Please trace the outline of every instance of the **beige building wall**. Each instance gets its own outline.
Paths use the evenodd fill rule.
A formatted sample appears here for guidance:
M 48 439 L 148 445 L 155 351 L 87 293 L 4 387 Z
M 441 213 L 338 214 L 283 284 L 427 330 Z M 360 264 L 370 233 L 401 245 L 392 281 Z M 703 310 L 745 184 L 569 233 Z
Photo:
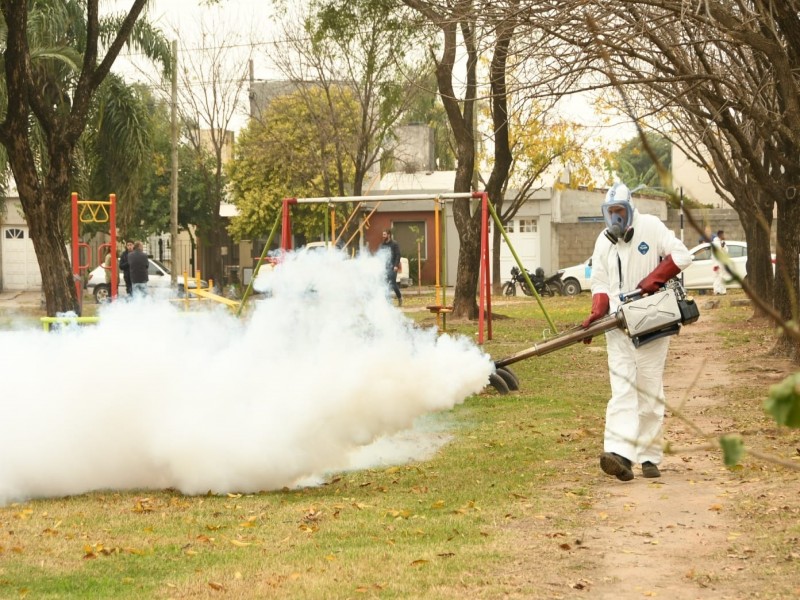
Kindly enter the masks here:
M 222 163 L 225 164 L 231 160 L 233 156 L 233 148 L 235 135 L 233 131 L 217 132 L 222 139 L 222 144 L 221 153 Z M 207 151 L 213 154 L 215 152 L 213 143 L 212 130 L 208 129 L 195 130 L 195 133 L 199 138 L 199 145 Z
M 672 174 L 673 186 L 676 191 L 682 189 L 684 194 L 703 204 L 708 204 L 715 208 L 728 208 L 724 197 L 719 195 L 715 189 L 707 172 L 691 161 L 683 151 L 673 144 L 672 149 Z

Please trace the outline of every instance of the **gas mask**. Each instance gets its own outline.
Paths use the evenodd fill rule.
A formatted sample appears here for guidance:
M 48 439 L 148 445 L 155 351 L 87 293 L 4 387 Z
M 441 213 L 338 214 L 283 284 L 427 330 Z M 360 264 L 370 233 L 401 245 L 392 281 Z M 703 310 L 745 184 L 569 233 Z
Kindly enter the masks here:
M 631 196 L 629 188 L 621 183 L 617 183 L 608 190 L 604 204 L 602 206 L 602 212 L 606 226 L 605 235 L 611 242 L 615 244 L 620 240 L 624 242 L 629 242 L 633 235 L 633 230 L 632 225 L 634 208 L 631 202 Z M 624 214 L 620 211 L 611 209 L 616 207 L 624 209 Z

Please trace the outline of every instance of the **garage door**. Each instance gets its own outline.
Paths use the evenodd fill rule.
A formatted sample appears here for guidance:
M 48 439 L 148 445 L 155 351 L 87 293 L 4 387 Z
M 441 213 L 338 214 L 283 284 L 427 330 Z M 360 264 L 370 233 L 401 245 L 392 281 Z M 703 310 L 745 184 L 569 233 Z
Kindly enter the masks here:
M 32 290 L 41 288 L 41 274 L 32 243 L 29 237 L 29 233 L 27 227 L 11 226 L 2 227 L 2 237 L 0 241 L 2 245 L 2 260 L 3 290 Z
M 515 251 L 521 260 L 526 269 L 533 272 L 539 265 L 539 246 L 538 223 L 536 219 L 524 218 L 515 218 L 506 225 L 506 232 Z M 510 279 L 510 270 L 516 263 L 505 239 L 501 237 L 500 269 L 501 273 L 500 280 L 505 281 Z

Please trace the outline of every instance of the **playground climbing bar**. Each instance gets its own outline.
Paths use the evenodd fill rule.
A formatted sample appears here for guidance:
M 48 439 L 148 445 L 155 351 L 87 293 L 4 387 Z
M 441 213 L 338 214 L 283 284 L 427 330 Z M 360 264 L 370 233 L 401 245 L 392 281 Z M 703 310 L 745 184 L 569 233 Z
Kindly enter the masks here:
M 92 265 L 87 251 L 87 263 L 82 263 L 80 257 L 80 250 L 82 246 L 88 249 L 88 245 L 79 241 L 79 223 L 108 223 L 110 238 L 109 250 L 112 254 L 111 267 L 111 298 L 116 300 L 118 283 L 118 266 L 116 256 L 117 243 L 116 212 L 116 195 L 112 193 L 107 201 L 79 200 L 78 193 L 74 192 L 71 195 L 72 219 L 72 262 L 74 281 L 79 305 L 82 304 L 83 287 L 82 274 Z M 100 255 L 99 260 L 101 265 L 104 259 Z

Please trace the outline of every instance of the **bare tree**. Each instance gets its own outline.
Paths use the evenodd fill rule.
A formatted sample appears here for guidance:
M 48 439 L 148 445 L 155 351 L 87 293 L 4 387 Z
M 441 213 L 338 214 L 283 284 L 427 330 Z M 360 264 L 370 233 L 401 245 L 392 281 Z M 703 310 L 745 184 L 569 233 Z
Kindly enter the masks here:
M 772 305 L 774 298 L 774 280 L 770 256 L 770 242 L 773 219 L 773 199 L 768 196 L 753 181 L 746 166 L 730 150 L 736 147 L 736 140 L 728 140 L 727 130 L 721 130 L 712 123 L 687 111 L 681 112 L 670 110 L 663 113 L 668 129 L 663 132 L 672 136 L 672 141 L 679 146 L 688 158 L 705 170 L 718 193 L 727 199 L 727 203 L 737 212 L 748 242 L 747 277 L 752 291 L 768 304 Z M 759 148 L 763 141 L 752 125 L 741 130 L 757 153 L 765 154 Z M 692 102 L 688 93 L 680 100 L 691 103 L 693 110 L 697 104 Z
M 201 244 L 201 261 L 204 275 L 221 281 L 224 276 L 220 249 L 226 239 L 225 224 L 220 215 L 220 204 L 225 198 L 225 186 L 224 165 L 233 149 L 232 121 L 240 107 L 240 100 L 248 81 L 249 61 L 253 48 L 240 41 L 236 35 L 201 21 L 200 43 L 190 48 L 183 45 L 179 51 L 178 72 L 179 79 L 178 106 L 186 137 L 193 150 L 199 173 L 203 174 L 206 203 L 210 210 L 208 222 L 198 225 L 198 237 L 205 243 Z M 212 158 L 213 170 L 206 169 L 208 156 Z
M 446 108 L 451 127 L 456 134 L 460 177 L 466 180 L 470 169 L 474 187 L 482 180 L 475 167 L 475 134 L 485 128 L 475 126 L 475 103 L 480 100 L 480 89 L 486 84 L 491 119 L 486 136 L 487 145 L 492 147 L 491 171 L 484 187 L 503 224 L 510 220 L 541 185 L 540 176 L 556 163 L 574 161 L 580 150 L 579 136 L 566 134 L 568 127 L 563 121 L 551 120 L 541 128 L 551 128 L 553 134 L 527 135 L 545 123 L 547 112 L 564 96 L 585 67 L 585 61 L 576 48 L 551 34 L 565 19 L 560 7 L 548 2 L 525 0 L 483 1 L 453 3 L 442 9 L 437 2 L 405 1 L 439 29 L 444 46 L 436 67 L 440 96 Z M 480 224 L 478 215 L 470 212 L 470 203 L 458 201 L 454 210 L 461 243 L 456 288 L 455 311 L 460 305 L 474 307 L 475 288 L 477 284 Z M 458 44 L 462 44 L 466 59 L 467 76 L 462 99 L 455 97 L 454 92 L 458 82 L 450 61 Z M 495 228 L 493 235 L 493 281 L 495 289 L 500 290 L 500 231 Z M 485 84 L 482 84 L 483 73 L 472 69 L 481 54 L 490 56 Z M 510 180 L 516 169 L 518 186 L 515 197 L 510 203 L 505 200 Z M 462 184 L 457 180 L 456 191 L 465 191 Z
M 520 2 L 513 0 L 508 3 L 509 13 L 497 23 L 494 50 L 489 70 L 491 116 L 494 142 L 494 158 L 493 167 L 486 186 L 486 192 L 496 211 L 501 214 L 509 174 L 513 161 L 509 131 L 509 117 L 507 83 L 507 72 L 509 51 L 518 20 L 517 8 Z M 492 243 L 493 255 L 493 283 L 496 294 L 500 290 L 500 229 L 494 226 Z
M 363 0 L 343 2 L 339 0 L 322 0 L 311 3 L 308 13 L 297 7 L 297 13 L 285 15 L 281 22 L 284 41 L 282 51 L 272 54 L 271 58 L 296 91 L 309 97 L 309 110 L 313 109 L 324 128 L 335 133 L 331 141 L 335 146 L 340 176 L 330 187 L 339 195 L 361 195 L 370 169 L 377 164 L 385 150 L 391 147 L 394 127 L 402 115 L 412 104 L 419 91 L 419 84 L 427 68 L 424 54 L 412 52 L 419 37 L 419 29 L 413 26 L 408 9 L 396 11 L 397 3 L 392 0 Z M 348 117 L 337 112 L 355 96 L 360 112 L 357 132 L 354 140 Z M 325 114 L 319 114 L 319 103 L 308 94 L 311 87 L 321 88 L 328 99 Z M 354 164 L 355 174 L 353 180 L 345 180 L 345 160 Z
M 677 0 L 605 2 L 602 10 L 586 5 L 583 15 L 602 61 L 599 67 L 620 89 L 647 90 L 636 97 L 651 115 L 685 114 L 677 123 L 693 125 L 695 139 L 703 142 L 718 171 L 720 182 L 738 192 L 755 188 L 734 198 L 733 203 L 753 244 L 754 258 L 747 266 L 761 281 L 770 270 L 763 226 L 771 221 L 772 205 L 777 206 L 777 247 L 779 275 L 775 282 L 774 304 L 785 321 L 796 320 L 799 277 L 796 258 L 800 252 L 800 203 L 795 192 L 800 184 L 800 164 L 797 160 L 800 138 L 800 85 L 792 69 L 800 55 L 798 1 L 790 0 L 784 3 L 753 1 L 742 4 L 716 2 L 688 3 Z M 798 357 L 798 346 L 786 338 L 778 349 Z M 630 31 L 637 35 L 607 35 L 608 31 Z M 768 287 L 759 291 L 768 295 Z M 745 7 L 748 19 L 742 18 Z
M 477 15 L 473 0 L 455 0 L 442 7 L 441 3 L 422 0 L 403 0 L 404 4 L 419 12 L 438 30 L 442 40 L 441 54 L 437 56 L 437 43 L 431 43 L 430 52 L 436 66 L 437 86 L 455 139 L 457 163 L 454 189 L 455 193 L 471 192 L 475 174 L 476 152 L 474 131 L 475 125 L 477 94 L 477 67 L 479 55 L 476 33 Z M 475 202 L 465 199 L 456 199 L 453 204 L 454 221 L 459 235 L 459 248 L 453 309 L 454 316 L 476 318 L 478 311 L 476 298 L 479 270 L 480 240 L 480 210 Z M 459 82 L 456 67 L 459 46 L 466 57 L 464 67 L 463 94 L 457 95 L 454 89 Z

